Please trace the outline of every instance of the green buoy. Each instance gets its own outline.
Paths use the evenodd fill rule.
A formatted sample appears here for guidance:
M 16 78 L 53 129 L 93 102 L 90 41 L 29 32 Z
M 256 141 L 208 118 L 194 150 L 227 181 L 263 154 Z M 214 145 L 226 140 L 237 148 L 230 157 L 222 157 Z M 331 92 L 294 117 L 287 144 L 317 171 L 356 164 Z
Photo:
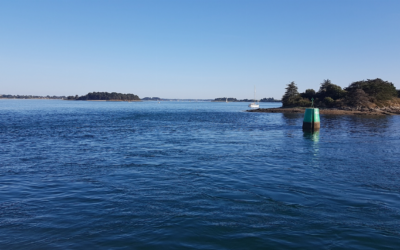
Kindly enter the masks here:
M 319 109 L 317 108 L 307 108 L 305 111 L 303 123 L 303 130 L 319 130 L 320 128 L 320 122 Z

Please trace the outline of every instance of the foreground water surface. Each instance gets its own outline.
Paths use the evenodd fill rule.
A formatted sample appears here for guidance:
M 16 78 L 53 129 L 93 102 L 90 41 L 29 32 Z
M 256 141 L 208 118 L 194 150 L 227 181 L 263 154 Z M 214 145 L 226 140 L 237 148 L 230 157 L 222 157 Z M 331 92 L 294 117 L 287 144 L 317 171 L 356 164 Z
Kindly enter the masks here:
M 369 117 L 321 115 L 321 129 L 319 133 L 302 133 L 302 114 L 246 113 L 247 103 L 158 102 L 85 102 L 50 100 L 0 100 L 0 249 L 192 249 L 311 249 L 394 249 L 400 245 L 400 116 Z M 273 107 L 281 104 L 262 103 L 260 107 Z

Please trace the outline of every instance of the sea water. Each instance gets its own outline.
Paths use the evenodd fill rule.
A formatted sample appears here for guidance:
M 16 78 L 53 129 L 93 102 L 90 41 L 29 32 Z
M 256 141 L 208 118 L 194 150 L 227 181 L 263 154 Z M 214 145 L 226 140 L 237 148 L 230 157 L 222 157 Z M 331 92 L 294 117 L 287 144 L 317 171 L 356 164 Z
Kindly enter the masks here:
M 249 249 L 393 249 L 400 246 L 400 116 L 335 116 L 321 115 L 321 130 L 315 134 L 302 132 L 303 114 L 257 113 L 246 113 L 247 103 L 184 102 L 96 102 L 49 100 L 0 100 L 0 249 Z M 260 107 L 278 107 L 281 103 L 261 103 Z

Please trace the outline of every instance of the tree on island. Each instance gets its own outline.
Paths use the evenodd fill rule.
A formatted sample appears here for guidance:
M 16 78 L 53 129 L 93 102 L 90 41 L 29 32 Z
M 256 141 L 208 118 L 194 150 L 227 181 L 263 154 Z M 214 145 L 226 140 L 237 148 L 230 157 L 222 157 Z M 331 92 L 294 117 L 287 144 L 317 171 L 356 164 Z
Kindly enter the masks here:
M 300 94 L 302 96 L 300 97 L 306 98 L 310 100 L 316 96 L 316 94 L 315 90 L 311 89 L 306 89 L 306 91 L 305 92 Z
M 232 102 L 237 102 L 239 101 L 235 98 L 232 98 L 222 97 L 220 98 L 215 98 L 214 101 L 217 102 L 227 102 L 225 101 Z
M 367 106 L 369 103 L 369 97 L 367 93 L 365 93 L 365 91 L 361 89 L 356 89 L 350 92 L 349 93 L 347 97 L 347 103 L 351 106 L 353 106 L 357 108 L 358 109 L 363 106 Z
M 291 82 L 291 83 L 287 85 L 285 94 L 283 95 L 282 99 L 282 103 L 284 107 L 303 106 L 309 106 L 311 105 L 311 101 L 307 98 L 304 98 L 299 94 L 297 85 L 296 85 L 294 81 Z
M 316 107 L 355 107 L 358 109 L 362 107 L 369 107 L 397 105 L 400 104 L 400 99 L 397 98 L 400 94 L 398 90 L 394 87 L 393 83 L 378 78 L 374 79 L 369 79 L 351 83 L 347 88 L 343 89 L 339 86 L 334 84 L 328 79 L 324 80 L 321 84 L 320 88 L 317 93 L 312 89 L 307 89 L 304 93 L 298 94 L 297 86 L 293 82 L 287 86 L 285 94 L 282 101 L 284 107 L 293 107 L 297 106 L 302 107 L 310 107 L 310 99 L 314 98 L 314 103 Z
M 280 100 L 276 100 L 272 97 L 268 98 L 264 98 L 260 99 L 259 103 L 260 102 L 280 102 Z
M 141 100 L 152 101 L 159 101 L 162 99 L 158 97 L 146 97 Z
M 282 100 L 283 106 L 292 106 L 296 105 L 298 101 L 301 97 L 298 91 L 298 88 L 294 81 L 291 82 L 291 83 L 287 85 L 285 94 L 283 95 Z
M 125 94 L 113 92 L 112 93 L 104 92 L 91 92 L 84 96 L 80 96 L 79 98 L 77 94 L 75 97 L 71 96 L 70 96 L 66 99 L 71 100 L 106 100 L 125 101 L 139 101 L 140 99 L 137 95 L 131 94 Z
M 326 91 L 327 87 L 332 84 L 331 80 L 327 79 L 325 79 L 321 84 L 319 91 L 320 92 Z
M 333 84 L 331 84 L 326 87 L 325 95 L 330 97 L 334 100 L 340 99 L 346 96 L 346 91 L 344 91 L 340 86 Z
M 389 100 L 393 98 L 398 96 L 398 94 L 395 87 L 394 87 L 393 83 L 386 81 L 381 80 L 383 79 L 377 78 L 375 79 L 370 79 L 354 82 L 351 84 L 345 90 L 349 92 L 355 91 L 357 89 L 362 89 L 368 96 L 372 97 L 370 101 L 376 101 Z
M 329 97 L 333 100 L 337 100 L 343 98 L 346 94 L 346 92 L 339 86 L 332 83 L 330 79 L 325 79 L 321 84 L 319 91 L 315 95 L 318 100 L 315 102 L 322 101 L 325 103 L 333 103 L 328 98 L 326 102 L 325 100 L 324 102 L 325 98 Z

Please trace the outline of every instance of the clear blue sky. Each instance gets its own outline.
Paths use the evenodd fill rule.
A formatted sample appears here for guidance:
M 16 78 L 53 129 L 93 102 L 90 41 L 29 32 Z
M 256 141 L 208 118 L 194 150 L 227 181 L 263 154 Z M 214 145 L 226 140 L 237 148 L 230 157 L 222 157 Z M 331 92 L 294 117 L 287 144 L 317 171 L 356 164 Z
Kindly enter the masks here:
M 309 88 L 318 89 L 323 79 L 328 79 L 344 88 L 354 81 L 379 77 L 392 82 L 400 89 L 400 0 L 333 0 L 329 1 L 287 0 L 266 1 L 200 0 L 123 1 L 45 0 L 0 0 L 0 94 L 69 95 L 82 95 L 92 91 L 134 93 L 141 97 L 190 98 L 212 98 L 221 97 L 252 98 L 254 84 L 257 88 L 257 97 L 267 97 L 282 98 L 286 84 L 295 80 L 301 92 Z

